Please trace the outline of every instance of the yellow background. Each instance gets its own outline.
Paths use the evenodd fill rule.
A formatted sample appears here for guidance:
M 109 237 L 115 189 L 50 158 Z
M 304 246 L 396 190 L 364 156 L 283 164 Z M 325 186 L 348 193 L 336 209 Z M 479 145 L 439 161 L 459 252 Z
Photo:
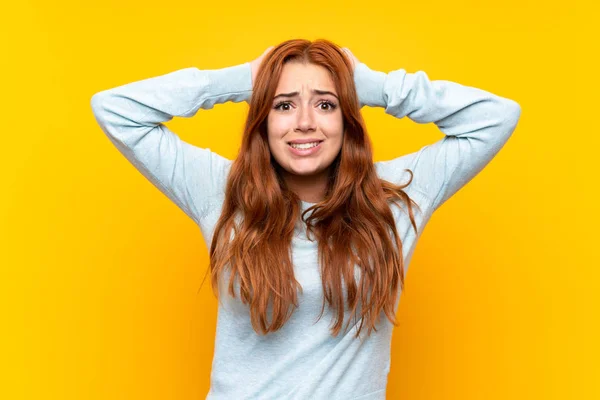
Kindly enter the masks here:
M 583 55 L 597 52 L 593 11 L 576 2 L 487 1 L 369 2 L 287 1 L 233 2 L 96 1 L 27 1 L 3 6 L 2 45 L 2 95 L 0 244 L 2 331 L 0 399 L 203 399 L 208 391 L 218 305 L 207 281 L 198 295 L 197 291 L 208 265 L 208 250 L 194 222 L 142 177 L 110 143 L 93 118 L 89 102 L 94 92 L 190 66 L 212 70 L 256 59 L 265 48 L 291 38 L 326 38 L 351 49 L 358 58 L 375 70 L 425 70 L 431 79 L 451 80 L 516 100 L 522 107 L 522 117 L 512 138 L 486 169 L 437 211 L 426 228 L 412 259 L 398 315 L 401 326 L 394 331 L 387 399 L 599 399 L 598 306 L 598 202 L 595 193 L 598 182 L 597 81 L 598 71 Z M 227 103 L 188 119 L 177 118 L 167 124 L 184 139 L 233 159 L 236 154 L 248 105 Z M 419 125 L 367 107 L 362 110 L 375 148 L 375 161 L 398 157 L 443 137 L 433 124 Z

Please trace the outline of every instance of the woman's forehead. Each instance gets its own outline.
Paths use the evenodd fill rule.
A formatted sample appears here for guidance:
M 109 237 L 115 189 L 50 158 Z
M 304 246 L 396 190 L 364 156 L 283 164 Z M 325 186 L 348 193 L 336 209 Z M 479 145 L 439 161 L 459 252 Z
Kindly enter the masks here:
M 280 79 L 278 83 L 276 94 L 282 93 L 299 92 L 300 95 L 307 96 L 312 95 L 314 90 L 325 91 L 336 93 L 334 83 L 330 73 L 327 69 L 319 65 L 291 62 L 284 65 Z

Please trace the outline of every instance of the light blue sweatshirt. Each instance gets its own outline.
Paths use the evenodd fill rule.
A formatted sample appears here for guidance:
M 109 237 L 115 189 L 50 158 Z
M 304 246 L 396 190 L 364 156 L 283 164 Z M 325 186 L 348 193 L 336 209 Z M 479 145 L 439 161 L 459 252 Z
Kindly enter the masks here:
M 299 225 L 292 243 L 294 272 L 304 291 L 299 296 L 300 306 L 281 330 L 264 336 L 257 335 L 251 326 L 248 307 L 240 301 L 238 282 L 235 299 L 227 293 L 228 276 L 221 282 L 214 355 L 207 399 L 379 400 L 385 399 L 393 326 L 383 314 L 376 332 L 354 339 L 356 325 L 335 339 L 329 330 L 334 316 L 326 309 L 322 318 L 315 324 L 323 299 L 323 295 L 317 260 L 317 244 L 307 239 L 305 226 Z M 113 144 L 142 174 L 197 223 L 208 246 L 212 240 L 214 227 L 221 212 L 227 175 L 232 162 L 206 148 L 200 148 L 185 142 L 163 124 L 175 117 L 193 117 L 200 108 L 209 109 L 218 103 L 248 101 L 252 93 L 251 66 L 246 63 L 213 71 L 191 67 L 99 92 L 92 97 L 91 104 L 97 122 Z M 355 69 L 354 78 L 361 105 L 385 108 L 385 112 L 398 118 L 406 117 L 418 123 L 435 123 L 445 137 L 412 153 L 374 164 L 379 177 L 395 183 L 405 183 L 409 177 L 408 168 L 415 172 L 414 180 L 404 191 L 421 206 L 421 212 L 414 207 L 419 236 L 433 212 L 484 168 L 505 144 L 515 129 L 520 116 L 520 107 L 515 101 L 478 89 L 443 80 L 430 81 L 425 72 L 407 73 L 403 68 L 387 73 L 373 71 L 361 62 Z M 394 206 L 392 210 L 403 245 L 404 262 L 407 269 L 418 238 L 406 213 Z M 303 210 L 315 203 L 301 202 Z

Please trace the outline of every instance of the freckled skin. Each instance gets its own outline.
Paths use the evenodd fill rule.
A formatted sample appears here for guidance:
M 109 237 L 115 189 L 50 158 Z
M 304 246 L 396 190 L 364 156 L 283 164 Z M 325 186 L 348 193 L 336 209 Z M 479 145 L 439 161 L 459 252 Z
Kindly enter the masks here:
M 300 197 L 311 198 L 307 201 L 318 201 L 325 187 L 328 168 L 341 150 L 343 135 L 343 119 L 338 100 L 334 95 L 312 93 L 313 89 L 329 91 L 337 95 L 331 75 L 325 68 L 317 65 L 291 62 L 285 64 L 275 95 L 282 93 L 300 92 L 295 98 L 279 97 L 273 100 L 267 122 L 269 147 L 272 155 L 285 172 L 284 177 L 290 186 L 295 188 Z M 295 155 L 289 149 L 288 141 L 304 138 L 316 138 L 322 140 L 321 148 L 317 153 L 306 156 Z M 283 102 L 277 109 L 273 108 Z

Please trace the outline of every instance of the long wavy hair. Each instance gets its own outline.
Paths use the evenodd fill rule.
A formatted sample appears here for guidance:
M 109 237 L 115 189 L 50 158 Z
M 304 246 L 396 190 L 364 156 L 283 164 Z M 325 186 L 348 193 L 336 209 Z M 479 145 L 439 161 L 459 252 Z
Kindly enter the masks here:
M 360 110 L 351 61 L 340 47 L 325 39 L 313 41 L 297 39 L 283 42 L 265 55 L 256 76 L 239 154 L 233 162 L 227 179 L 224 203 L 210 246 L 210 268 L 213 291 L 219 296 L 219 280 L 229 266 L 229 294 L 235 298 L 234 281 L 239 275 L 240 296 L 243 304 L 249 304 L 251 324 L 257 333 L 266 334 L 280 329 L 298 306 L 297 289 L 303 289 L 295 278 L 291 256 L 291 243 L 301 210 L 300 198 L 286 186 L 280 167 L 271 154 L 267 137 L 267 119 L 284 64 L 293 61 L 320 65 L 329 71 L 335 84 L 343 116 L 344 136 L 341 150 L 329 169 L 329 179 L 324 200 L 305 210 L 301 215 L 309 234 L 318 240 L 318 255 L 324 297 L 319 320 L 322 316 L 326 301 L 338 317 L 331 330 L 336 337 L 343 325 L 345 300 L 343 289 L 345 283 L 347 287 L 347 304 L 355 318 L 360 307 L 360 323 L 357 338 L 366 320 L 369 335 L 383 310 L 392 323 L 397 326 L 394 307 L 398 293 L 398 284 L 404 289 L 404 272 L 402 244 L 396 229 L 389 201 L 406 204 L 413 228 L 417 231 L 411 204 L 418 206 L 402 189 L 410 184 L 414 174 L 407 183 L 399 186 L 378 178 L 372 158 L 372 148 Z M 273 304 L 271 323 L 267 321 L 269 303 Z M 355 267 L 360 273 L 360 282 L 355 281 Z

